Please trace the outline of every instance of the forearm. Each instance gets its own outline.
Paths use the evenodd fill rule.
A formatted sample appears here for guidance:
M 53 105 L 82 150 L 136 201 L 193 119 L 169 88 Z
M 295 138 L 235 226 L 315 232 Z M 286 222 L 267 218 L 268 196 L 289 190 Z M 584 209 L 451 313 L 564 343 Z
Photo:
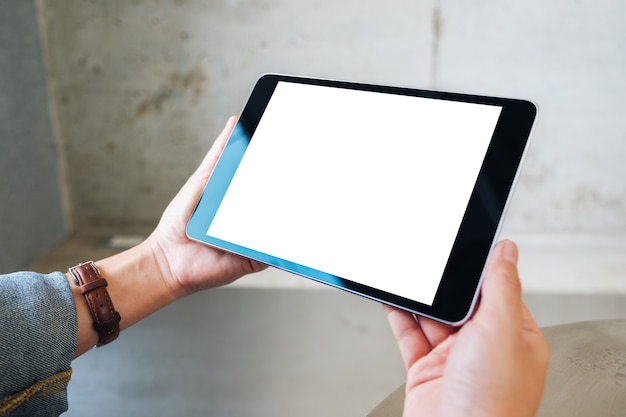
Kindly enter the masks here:
M 176 295 L 165 283 L 148 241 L 116 255 L 95 262 L 101 274 L 106 280 L 108 284 L 107 288 L 112 302 L 121 317 L 120 330 L 126 329 L 152 313 L 172 302 L 176 299 Z M 70 283 L 75 303 L 78 323 L 78 343 L 74 358 L 79 356 L 95 346 L 99 338 L 93 327 L 93 320 L 85 299 L 69 273 L 65 275 Z

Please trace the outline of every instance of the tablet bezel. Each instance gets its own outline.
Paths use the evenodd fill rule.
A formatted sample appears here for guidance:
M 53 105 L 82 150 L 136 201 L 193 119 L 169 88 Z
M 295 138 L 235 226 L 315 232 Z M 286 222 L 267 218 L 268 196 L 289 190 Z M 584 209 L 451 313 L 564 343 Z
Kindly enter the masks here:
M 460 324 L 468 318 L 476 302 L 485 263 L 497 237 L 505 210 L 525 155 L 538 110 L 532 102 L 525 100 L 376 85 L 274 74 L 266 74 L 257 81 L 210 179 L 187 225 L 187 235 L 191 239 L 263 262 L 273 266 L 344 290 L 449 324 Z M 427 305 L 282 259 L 210 237 L 206 234 L 213 217 L 262 116 L 276 86 L 279 81 L 358 90 L 500 106 L 501 112 L 483 162 L 432 305 Z

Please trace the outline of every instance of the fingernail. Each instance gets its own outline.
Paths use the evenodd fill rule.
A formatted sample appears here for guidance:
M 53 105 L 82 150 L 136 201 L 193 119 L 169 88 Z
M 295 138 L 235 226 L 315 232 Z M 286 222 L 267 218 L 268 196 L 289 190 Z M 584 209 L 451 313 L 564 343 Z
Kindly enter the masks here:
M 518 250 L 516 245 L 511 241 L 504 241 L 500 244 L 502 245 L 501 252 L 503 259 L 511 262 L 517 265 L 518 259 Z

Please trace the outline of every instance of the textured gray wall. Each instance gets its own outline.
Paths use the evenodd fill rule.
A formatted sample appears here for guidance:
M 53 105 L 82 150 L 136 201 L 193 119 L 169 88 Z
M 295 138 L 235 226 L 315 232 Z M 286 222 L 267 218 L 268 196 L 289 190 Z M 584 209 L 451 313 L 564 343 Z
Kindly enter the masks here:
M 62 0 L 43 2 L 50 77 L 64 151 L 68 158 L 69 186 L 75 225 L 154 223 L 169 200 L 206 151 L 229 114 L 238 113 L 253 82 L 262 72 L 283 72 L 400 85 L 529 98 L 539 103 L 541 117 L 506 225 L 511 233 L 576 234 L 626 236 L 626 121 L 622 109 L 626 96 L 626 28 L 626 3 L 620 0 L 495 1 L 401 0 L 390 2 L 375 0 L 320 1 L 316 0 L 119 0 L 82 2 Z
M 430 44 L 430 9 L 412 0 L 397 1 L 398 11 L 392 12 L 384 2 L 355 0 L 336 2 L 278 0 L 220 1 L 123 1 L 80 2 L 60 0 L 41 2 L 45 22 L 49 75 L 64 152 L 68 157 L 68 180 L 74 224 L 82 230 L 104 227 L 109 230 L 127 231 L 130 226 L 155 224 L 164 207 L 206 152 L 229 115 L 239 113 L 254 80 L 264 72 L 288 72 L 403 84 L 428 83 Z M 379 16 L 393 17 L 394 25 L 382 25 Z
M 66 230 L 62 208 L 62 201 L 60 188 L 58 158 L 48 116 L 44 75 L 35 6 L 33 1 L 10 0 L 0 3 L 0 274 L 25 267 L 27 263 L 62 238 Z

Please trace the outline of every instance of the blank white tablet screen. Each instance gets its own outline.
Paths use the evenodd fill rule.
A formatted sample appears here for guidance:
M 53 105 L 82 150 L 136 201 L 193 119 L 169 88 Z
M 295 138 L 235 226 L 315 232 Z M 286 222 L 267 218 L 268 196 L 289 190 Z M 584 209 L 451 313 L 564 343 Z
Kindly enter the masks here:
M 307 85 L 281 81 L 277 85 L 212 223 L 206 234 L 245 247 L 429 305 L 432 303 L 498 119 L 502 107 L 470 103 Z

